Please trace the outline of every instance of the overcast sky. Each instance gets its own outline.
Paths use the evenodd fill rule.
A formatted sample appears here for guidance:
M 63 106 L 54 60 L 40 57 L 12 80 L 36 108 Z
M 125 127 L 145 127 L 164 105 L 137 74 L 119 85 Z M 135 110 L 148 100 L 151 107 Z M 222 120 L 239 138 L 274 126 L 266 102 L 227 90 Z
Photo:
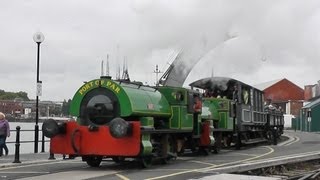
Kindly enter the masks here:
M 40 79 L 43 83 L 41 100 L 60 100 L 72 98 L 76 90 L 86 81 L 99 77 L 101 73 L 100 66 L 102 60 L 106 60 L 109 53 L 110 73 L 115 78 L 117 65 L 122 67 L 124 56 L 127 60 L 131 79 L 154 85 L 156 78 L 153 72 L 157 63 L 161 71 L 165 71 L 168 66 L 170 55 L 180 49 L 186 52 L 190 52 L 200 42 L 206 45 L 203 56 L 187 78 L 185 85 L 200 78 L 211 76 L 212 72 L 216 76 L 224 76 L 236 78 L 251 85 L 282 78 L 286 78 L 300 86 L 318 83 L 320 71 L 320 0 L 303 1 L 299 0 L 209 0 L 161 0 L 157 1 L 147 0 L 30 0 L 21 1 L 16 0 L 2 0 L 0 4 L 0 58 L 1 62 L 0 79 L 0 89 L 16 92 L 21 91 L 27 92 L 30 98 L 35 99 L 36 94 L 36 44 L 33 40 L 34 32 L 41 31 L 46 38 L 41 45 L 40 70 Z

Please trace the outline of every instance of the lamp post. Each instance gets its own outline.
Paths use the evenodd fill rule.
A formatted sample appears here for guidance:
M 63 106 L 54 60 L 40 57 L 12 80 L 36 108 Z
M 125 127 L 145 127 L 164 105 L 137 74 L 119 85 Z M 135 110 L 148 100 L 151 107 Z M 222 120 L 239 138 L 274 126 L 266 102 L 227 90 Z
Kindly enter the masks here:
M 36 96 L 36 116 L 35 133 L 35 140 L 34 149 L 34 153 L 38 153 L 38 149 L 39 133 L 39 128 L 38 124 L 39 118 L 39 96 L 41 96 L 41 86 L 42 82 L 39 79 L 39 67 L 40 49 L 40 45 L 44 40 L 44 35 L 40 32 L 38 32 L 34 34 L 33 39 L 37 44 L 37 77 L 36 81 L 37 85 Z

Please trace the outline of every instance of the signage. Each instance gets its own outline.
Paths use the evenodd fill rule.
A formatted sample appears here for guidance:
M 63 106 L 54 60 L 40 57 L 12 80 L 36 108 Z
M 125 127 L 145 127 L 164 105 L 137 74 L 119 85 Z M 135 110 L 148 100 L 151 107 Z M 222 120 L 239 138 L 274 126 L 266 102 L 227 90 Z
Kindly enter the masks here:
M 36 96 L 41 96 L 42 94 L 42 82 L 38 82 L 37 85 Z

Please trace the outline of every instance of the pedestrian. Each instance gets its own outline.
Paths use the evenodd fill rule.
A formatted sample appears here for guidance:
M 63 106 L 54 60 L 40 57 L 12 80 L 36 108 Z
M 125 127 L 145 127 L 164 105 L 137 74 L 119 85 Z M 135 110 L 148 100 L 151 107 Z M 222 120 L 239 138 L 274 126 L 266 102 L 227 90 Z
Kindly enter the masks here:
M 202 103 L 200 98 L 198 94 L 195 94 L 194 97 L 194 103 L 193 108 L 195 113 L 201 113 L 202 109 Z
M 0 154 L 1 152 L 0 156 L 4 155 L 3 154 L 3 148 L 5 151 L 5 155 L 8 155 L 9 152 L 7 147 L 6 144 L 6 138 L 10 136 L 10 127 L 8 122 L 5 118 L 5 116 L 1 111 L 0 113 Z
M 233 94 L 233 100 L 234 102 L 238 102 L 238 86 L 236 85 L 234 85 Z

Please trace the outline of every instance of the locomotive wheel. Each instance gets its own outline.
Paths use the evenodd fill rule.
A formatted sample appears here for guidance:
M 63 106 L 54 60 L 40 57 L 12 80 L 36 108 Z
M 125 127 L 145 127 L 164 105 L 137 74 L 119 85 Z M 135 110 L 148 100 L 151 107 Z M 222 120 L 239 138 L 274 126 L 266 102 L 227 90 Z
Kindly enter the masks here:
M 173 159 L 175 160 L 177 156 L 176 143 L 174 140 L 175 139 L 171 136 L 169 136 L 167 146 L 167 153 L 166 157 L 164 157 L 161 159 L 163 164 L 165 164 L 169 163 L 169 161 Z
M 237 134 L 236 140 L 237 138 L 236 145 L 236 150 L 240 150 L 241 146 L 241 134 L 239 131 Z
M 86 158 L 86 162 L 89 166 L 94 167 L 99 167 L 101 163 L 102 159 L 102 156 L 90 156 Z
M 125 157 L 121 157 L 120 156 L 116 157 L 112 157 L 112 160 L 116 163 L 121 163 L 125 161 Z
M 212 152 L 216 154 L 217 154 L 219 153 L 222 146 L 222 133 L 220 132 L 216 132 L 218 133 L 214 133 L 215 142 L 213 146 L 209 146 L 210 153 L 211 152 Z
M 177 155 L 183 155 L 185 150 L 185 143 L 184 145 L 185 141 L 184 139 L 177 139 L 176 142 L 177 151 L 176 149 L 177 153 Z
M 232 142 L 232 136 L 228 136 L 226 140 L 226 147 L 230 147 Z
M 169 157 L 165 157 L 167 158 L 162 158 L 161 160 L 162 164 L 168 164 L 169 163 L 171 158 Z
M 218 154 L 220 152 L 221 148 L 222 147 L 214 146 L 210 148 L 214 149 L 213 150 L 213 153 Z
M 272 144 L 273 142 L 274 136 L 271 130 L 269 130 L 268 132 L 267 130 L 266 136 L 269 144 Z
M 146 157 L 141 157 L 140 160 L 142 167 L 147 168 L 151 166 L 152 164 L 152 157 L 150 156 L 144 156 Z
M 211 151 L 209 147 L 199 147 L 198 152 L 200 155 L 208 156 L 209 155 Z

